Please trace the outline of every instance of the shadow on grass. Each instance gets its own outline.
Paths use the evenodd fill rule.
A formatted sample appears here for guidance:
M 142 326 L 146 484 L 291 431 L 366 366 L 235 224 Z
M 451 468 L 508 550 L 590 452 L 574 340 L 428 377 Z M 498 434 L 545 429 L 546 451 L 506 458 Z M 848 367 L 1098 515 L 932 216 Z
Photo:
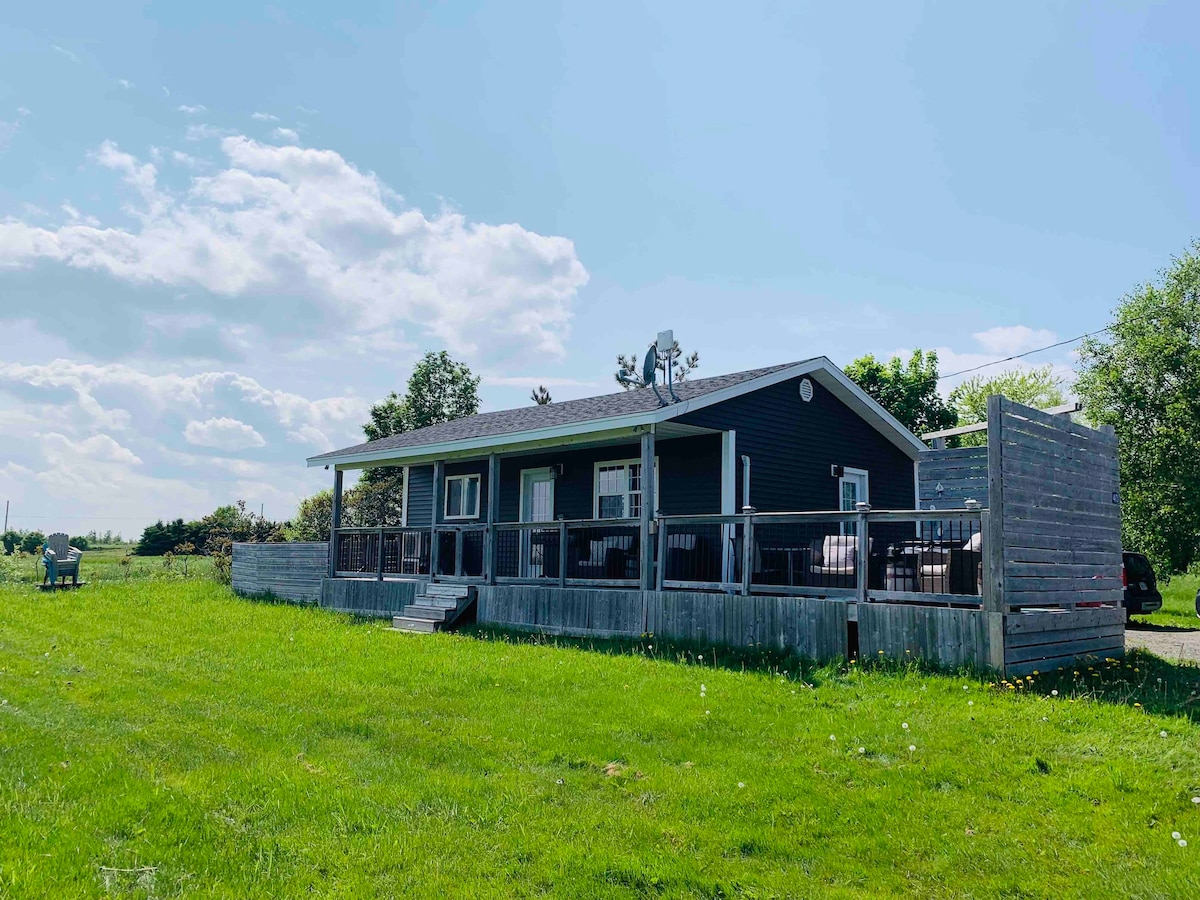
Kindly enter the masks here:
M 692 665 L 729 671 L 759 673 L 801 682 L 816 687 L 829 680 L 859 671 L 899 674 L 903 673 L 963 677 L 986 681 L 995 676 L 983 671 L 965 667 L 947 668 L 925 660 L 916 659 L 900 661 L 880 658 L 875 660 L 839 659 L 819 661 L 788 651 L 759 646 L 744 648 L 646 635 L 639 638 L 608 638 L 556 635 L 492 626 L 470 625 L 460 629 L 458 633 L 481 640 L 558 648 L 569 648 L 615 656 L 638 656 L 680 665 Z
M 1195 625 L 1175 624 L 1165 624 L 1133 620 L 1127 625 L 1127 629 L 1136 632 L 1173 633 L 1192 633 L 1200 630 L 1200 618 L 1198 618 Z
M 859 670 L 867 673 L 965 677 L 991 684 L 997 692 L 1033 694 L 1064 699 L 1125 705 L 1159 715 L 1181 716 L 1200 723 L 1200 665 L 1171 663 L 1145 651 L 1134 650 L 1119 658 L 1097 660 L 1012 681 L 997 678 L 996 673 L 969 668 L 950 669 L 925 660 L 837 660 L 820 662 L 786 651 L 763 648 L 739 648 L 645 636 L 635 639 L 560 636 L 472 624 L 459 633 L 481 640 L 558 648 L 570 648 L 616 656 L 640 656 L 669 663 L 765 674 L 817 686 Z
M 1200 722 L 1200 666 L 1189 663 L 1172 663 L 1144 650 L 1135 649 L 1118 658 L 1110 658 L 1078 663 L 1074 666 L 1036 674 L 1025 679 L 999 682 L 999 689 L 1003 691 L 1124 705 L 1159 715 L 1183 716 L 1194 722 Z

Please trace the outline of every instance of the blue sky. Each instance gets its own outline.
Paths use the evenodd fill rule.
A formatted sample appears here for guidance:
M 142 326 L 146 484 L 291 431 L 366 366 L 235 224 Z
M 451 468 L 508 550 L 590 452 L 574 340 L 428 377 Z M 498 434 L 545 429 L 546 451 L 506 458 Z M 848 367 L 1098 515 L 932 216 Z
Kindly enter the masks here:
M 367 404 L 403 384 L 418 353 L 445 346 L 483 375 L 486 408 L 520 405 L 537 382 L 561 399 L 608 391 L 616 353 L 641 349 L 657 329 L 671 326 L 706 375 L 823 354 L 842 364 L 861 354 L 937 347 L 947 373 L 1101 327 L 1121 294 L 1151 278 L 1196 235 L 1198 130 L 1190 89 L 1200 78 L 1194 43 L 1200 8 L 1190 3 L 839 4 L 511 3 L 185 4 L 114 2 L 22 4 L 0 24 L 0 499 L 12 498 L 17 526 L 138 529 L 157 516 L 196 515 L 239 496 L 281 519 L 327 478 L 302 466 L 305 455 L 356 441 Z M 1070 369 L 1069 349 L 1030 358 Z

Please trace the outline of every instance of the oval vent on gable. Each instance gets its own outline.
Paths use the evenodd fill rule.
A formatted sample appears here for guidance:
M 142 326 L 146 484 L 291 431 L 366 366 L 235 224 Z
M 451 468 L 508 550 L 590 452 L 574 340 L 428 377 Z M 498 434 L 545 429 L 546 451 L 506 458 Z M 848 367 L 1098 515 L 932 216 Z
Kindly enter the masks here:
M 805 402 L 808 402 L 812 400 L 814 393 L 814 389 L 811 380 L 807 378 L 803 378 L 800 382 L 799 387 L 800 398 Z

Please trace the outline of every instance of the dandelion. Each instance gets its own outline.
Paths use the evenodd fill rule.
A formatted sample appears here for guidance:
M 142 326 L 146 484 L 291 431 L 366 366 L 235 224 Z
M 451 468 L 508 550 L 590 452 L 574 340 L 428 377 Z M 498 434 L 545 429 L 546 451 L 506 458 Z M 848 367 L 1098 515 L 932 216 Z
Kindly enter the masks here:
M 705 710 L 705 716 L 710 715 L 710 710 Z
M 830 740 L 832 741 L 836 741 L 836 736 L 832 734 L 830 736 Z
M 1193 797 L 1192 800 L 1193 804 L 1200 805 L 1200 796 L 1196 796 L 1198 797 Z M 7 701 L 4 702 L 7 703 Z
M 1141 708 L 1143 705 L 1139 702 L 1135 702 L 1134 705 L 1135 708 Z
M 702 654 L 699 654 L 697 658 L 698 658 L 698 661 L 703 662 L 704 657 L 703 656 Z
M 965 691 L 969 691 L 969 689 L 970 689 L 968 685 L 963 685 L 963 690 Z
M 1168 735 L 1167 731 L 1163 730 L 1161 731 L 1160 732 L 1160 737 L 1165 739 Z
M 706 685 L 702 683 L 700 687 L 701 692 L 705 692 L 706 690 Z
M 1173 832 L 1172 833 L 1172 838 L 1178 841 L 1181 837 L 1181 833 L 1177 831 Z
M 866 751 L 864 747 L 860 747 L 859 749 L 858 747 L 858 752 L 860 755 L 864 755 Z
M 1032 674 L 1035 676 L 1039 675 L 1040 674 L 1038 670 L 1033 670 Z
M 745 788 L 745 785 L 746 786 L 744 782 L 738 782 L 736 786 L 740 789 Z
M 1058 696 L 1059 693 L 1057 689 L 1053 689 L 1051 692 L 1051 696 Z
M 1177 841 L 1178 847 L 1179 845 L 1182 849 L 1183 848 L 1187 846 L 1187 842 L 1186 840 L 1181 838 Z
M 968 705 L 969 707 L 973 707 L 974 704 L 973 701 L 968 701 Z
M 1048 718 L 1046 717 L 1042 717 L 1042 721 L 1044 722 L 1048 722 Z
M 561 785 L 565 784 L 564 779 L 561 778 L 557 779 L 556 784 L 561 786 Z
M 909 729 L 909 725 L 907 722 L 903 722 L 905 723 L 902 723 L 902 729 L 907 730 Z
M 909 753 L 917 751 L 915 750 L 917 749 L 915 745 L 909 745 Z

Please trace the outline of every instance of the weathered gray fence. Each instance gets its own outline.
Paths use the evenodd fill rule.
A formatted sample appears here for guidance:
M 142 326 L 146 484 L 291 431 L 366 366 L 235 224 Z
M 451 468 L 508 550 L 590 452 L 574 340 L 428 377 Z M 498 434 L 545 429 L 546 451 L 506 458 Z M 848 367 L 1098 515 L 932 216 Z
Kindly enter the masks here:
M 878 655 L 900 660 L 926 660 L 950 667 L 965 666 L 987 667 L 996 665 L 997 659 L 991 655 L 993 646 L 999 648 L 1001 634 L 991 630 L 1000 618 L 976 609 L 950 608 L 892 604 L 868 603 L 857 606 L 859 654 L 863 660 L 873 659 Z
M 796 597 L 748 596 L 699 592 L 673 592 L 600 590 L 514 586 L 486 586 L 479 588 L 477 622 L 554 634 L 636 638 L 643 635 L 740 647 L 792 650 L 805 657 L 820 659 L 844 657 L 848 654 L 847 601 Z
M 237 592 L 252 596 L 271 595 L 304 603 L 318 603 L 322 583 L 328 572 L 328 542 L 290 542 L 286 543 L 234 543 L 232 553 L 232 587 Z
M 989 471 L 991 511 L 991 554 L 1006 610 L 1026 606 L 1065 606 L 1122 603 L 1119 483 L 1116 437 L 994 396 L 989 401 Z
M 956 449 L 929 450 L 921 454 L 918 466 L 918 490 L 921 509 L 942 509 L 950 507 L 961 507 L 967 499 L 977 500 L 984 507 L 988 507 L 988 447 L 982 446 Z
M 382 617 L 389 618 L 402 612 L 404 607 L 414 602 L 418 585 L 415 581 L 337 578 L 326 578 L 320 590 L 320 607 L 367 617 Z

